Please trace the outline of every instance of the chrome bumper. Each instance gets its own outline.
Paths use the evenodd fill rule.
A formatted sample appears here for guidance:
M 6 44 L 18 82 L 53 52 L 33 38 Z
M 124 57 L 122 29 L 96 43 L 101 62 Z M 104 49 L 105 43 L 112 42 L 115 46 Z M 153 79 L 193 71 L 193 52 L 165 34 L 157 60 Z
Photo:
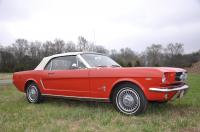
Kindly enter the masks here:
M 159 92 L 170 92 L 184 90 L 189 88 L 189 86 L 188 85 L 184 85 L 180 87 L 170 88 L 172 89 L 166 88 L 149 88 L 150 91 Z

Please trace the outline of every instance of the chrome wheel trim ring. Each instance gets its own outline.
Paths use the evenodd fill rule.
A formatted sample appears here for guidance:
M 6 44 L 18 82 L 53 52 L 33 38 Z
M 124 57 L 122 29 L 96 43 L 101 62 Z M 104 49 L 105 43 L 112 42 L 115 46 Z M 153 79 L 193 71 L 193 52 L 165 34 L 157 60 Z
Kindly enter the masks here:
M 27 96 L 30 102 L 36 102 L 38 99 L 38 91 L 36 86 L 31 85 L 31 86 L 28 87 L 27 92 Z
M 123 88 L 117 93 L 116 100 L 117 107 L 121 110 L 120 111 L 126 114 L 133 114 L 139 109 L 140 105 L 140 98 L 138 94 L 134 89 L 129 87 L 124 87 L 126 88 Z

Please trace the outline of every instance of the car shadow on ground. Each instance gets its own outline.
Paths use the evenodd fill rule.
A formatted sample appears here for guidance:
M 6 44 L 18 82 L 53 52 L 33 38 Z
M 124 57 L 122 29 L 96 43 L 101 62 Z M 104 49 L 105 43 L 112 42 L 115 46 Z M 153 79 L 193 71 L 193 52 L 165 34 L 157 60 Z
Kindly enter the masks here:
M 106 109 L 110 109 L 111 106 L 112 108 L 112 103 L 107 102 L 103 102 L 91 101 L 87 100 L 71 99 L 62 98 L 52 97 L 44 97 L 43 103 L 51 103 L 55 104 L 55 103 L 60 105 L 62 104 L 67 105 L 72 107 L 83 106 L 90 108 L 90 107 L 92 108 L 97 107 L 101 107 Z
M 174 102 L 162 103 L 149 102 L 147 107 L 147 111 L 142 115 L 149 115 L 156 114 L 154 115 L 161 114 L 169 114 L 171 113 L 182 116 L 183 115 L 191 114 L 191 112 L 196 112 L 200 111 L 200 108 L 195 106 L 193 106 L 189 104 L 185 104 L 177 103 L 175 104 Z M 54 105 L 66 105 L 69 107 L 76 107 L 74 108 L 81 107 L 79 108 L 85 107 L 90 109 L 91 108 L 97 108 L 102 109 L 109 112 L 111 111 L 115 111 L 114 107 L 113 107 L 112 103 L 108 102 L 102 102 L 77 100 L 70 99 L 60 98 L 45 97 L 43 103 L 48 103 Z

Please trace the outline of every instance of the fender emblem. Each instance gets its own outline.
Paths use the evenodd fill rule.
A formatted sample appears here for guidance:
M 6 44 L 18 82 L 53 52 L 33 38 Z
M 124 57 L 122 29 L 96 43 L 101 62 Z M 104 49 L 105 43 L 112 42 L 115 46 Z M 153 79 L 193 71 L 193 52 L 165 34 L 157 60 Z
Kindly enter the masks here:
M 105 92 L 106 90 L 106 86 L 105 85 L 103 86 L 97 89 L 102 90 Z
M 152 80 L 152 78 L 145 78 L 145 80 Z

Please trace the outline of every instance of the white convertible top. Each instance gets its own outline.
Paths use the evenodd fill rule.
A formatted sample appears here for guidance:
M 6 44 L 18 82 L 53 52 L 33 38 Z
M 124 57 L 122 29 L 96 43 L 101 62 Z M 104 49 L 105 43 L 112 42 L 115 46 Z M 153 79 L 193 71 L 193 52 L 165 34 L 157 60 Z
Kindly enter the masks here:
M 85 52 L 67 52 L 69 53 L 64 53 L 52 55 L 53 56 L 44 57 L 40 63 L 34 70 L 43 70 L 44 69 L 46 65 L 49 61 L 50 60 L 53 58 L 63 56 L 72 55 L 76 55 L 84 53 Z
M 88 53 L 99 54 L 104 55 L 102 53 L 88 52 L 67 52 L 69 53 L 64 53 L 52 55 L 53 56 L 44 57 L 40 63 L 39 64 L 34 70 L 44 70 L 44 69 L 46 65 L 49 61 L 50 60 L 53 58 L 63 56 L 73 55 L 77 55 L 85 53 Z

